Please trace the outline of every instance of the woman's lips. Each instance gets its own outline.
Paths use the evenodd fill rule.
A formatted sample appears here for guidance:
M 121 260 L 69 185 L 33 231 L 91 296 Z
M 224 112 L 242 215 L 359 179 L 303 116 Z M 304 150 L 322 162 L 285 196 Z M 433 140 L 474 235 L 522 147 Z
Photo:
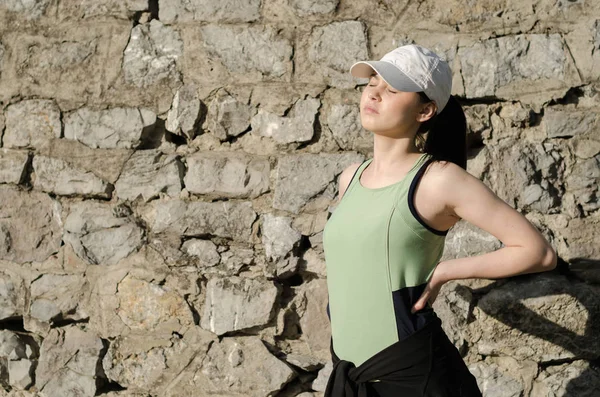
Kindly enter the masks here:
M 378 111 L 371 107 L 367 106 L 364 107 L 365 112 L 370 113 L 378 114 Z

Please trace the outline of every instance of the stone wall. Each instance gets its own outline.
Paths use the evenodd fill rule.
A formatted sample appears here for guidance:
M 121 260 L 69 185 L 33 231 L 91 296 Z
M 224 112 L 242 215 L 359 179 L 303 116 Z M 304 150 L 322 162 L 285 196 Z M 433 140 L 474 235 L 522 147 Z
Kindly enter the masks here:
M 357 1 L 335 0 L 0 0 L 0 394 L 12 396 L 322 396 L 329 372 L 329 325 L 325 310 L 327 295 L 321 233 L 337 193 L 337 178 L 345 167 L 372 155 L 372 134 L 361 128 L 358 111 L 361 81 L 352 80 L 347 70 L 355 60 L 376 59 L 400 44 L 415 42 L 434 49 L 448 60 L 454 72 L 454 92 L 464 105 L 469 121 L 469 171 L 537 226 L 554 246 L 562 260 L 555 271 L 500 280 L 464 280 L 446 284 L 434 305 L 447 332 L 465 358 L 486 396 L 594 396 L 600 388 L 600 270 L 598 182 L 600 178 L 600 3 L 596 1 L 538 0 Z M 494 237 L 462 221 L 449 233 L 443 259 L 482 254 L 502 247 Z

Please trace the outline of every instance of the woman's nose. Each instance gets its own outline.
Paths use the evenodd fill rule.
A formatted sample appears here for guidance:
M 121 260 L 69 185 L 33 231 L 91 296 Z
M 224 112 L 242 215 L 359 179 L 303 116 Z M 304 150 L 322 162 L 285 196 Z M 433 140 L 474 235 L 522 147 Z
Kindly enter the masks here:
M 375 100 L 379 98 L 380 96 L 380 94 L 378 88 L 374 88 L 376 89 L 371 90 L 369 94 L 369 99 Z
M 383 85 L 381 84 L 377 84 L 376 86 L 368 87 L 371 88 L 371 89 L 369 93 L 369 99 L 377 99 L 381 97 L 380 91 L 382 90 Z

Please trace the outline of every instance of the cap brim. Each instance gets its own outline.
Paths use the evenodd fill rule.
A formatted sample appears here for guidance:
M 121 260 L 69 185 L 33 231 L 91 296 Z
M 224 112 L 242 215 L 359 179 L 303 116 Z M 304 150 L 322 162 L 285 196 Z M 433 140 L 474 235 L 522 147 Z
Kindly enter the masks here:
M 378 73 L 385 82 L 396 90 L 407 92 L 418 92 L 423 91 L 423 89 L 391 63 L 384 61 L 361 61 L 351 65 L 350 72 L 352 76 L 360 78 L 369 78 L 374 71 Z

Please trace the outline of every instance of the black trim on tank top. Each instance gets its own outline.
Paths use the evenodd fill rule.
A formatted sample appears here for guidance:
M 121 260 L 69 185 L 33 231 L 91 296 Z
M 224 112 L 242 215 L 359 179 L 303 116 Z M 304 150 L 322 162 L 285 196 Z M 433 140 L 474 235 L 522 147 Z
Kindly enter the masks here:
M 354 173 L 344 192 L 344 194 L 339 198 L 338 203 L 341 202 L 341 201 L 346 194 L 350 187 L 352 183 L 352 181 L 356 175 L 356 174 L 360 168 L 367 160 L 364 160 L 357 168 Z M 327 220 L 329 220 L 332 215 L 332 212 L 328 212 L 327 216 Z
M 416 186 L 418 182 L 424 173 L 428 165 L 433 161 L 432 157 L 423 164 L 417 172 L 412 181 L 409 188 L 408 195 L 408 205 L 411 213 L 420 224 L 428 230 L 437 235 L 443 236 L 447 235 L 450 229 L 443 231 L 435 229 L 425 223 L 423 219 L 419 216 L 414 205 L 414 195 L 416 190 Z
M 346 193 L 350 187 L 354 178 L 356 175 L 358 171 L 367 160 L 364 160 L 356 169 L 346 188 L 343 195 L 340 198 L 340 203 L 341 201 L 341 200 Z

